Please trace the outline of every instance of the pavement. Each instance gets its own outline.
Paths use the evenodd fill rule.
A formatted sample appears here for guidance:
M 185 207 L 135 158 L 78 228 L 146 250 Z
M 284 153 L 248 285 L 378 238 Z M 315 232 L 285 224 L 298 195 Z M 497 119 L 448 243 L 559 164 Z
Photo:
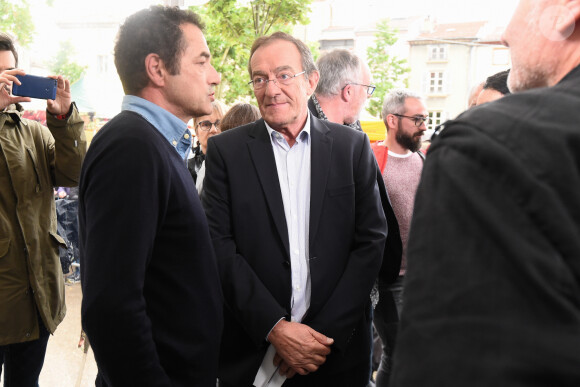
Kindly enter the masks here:
M 81 330 L 81 317 L 80 313 L 82 296 L 80 283 L 67 284 L 65 288 L 65 297 L 67 309 L 67 313 L 64 320 L 58 327 L 54 335 L 49 338 L 43 369 L 40 375 L 39 382 L 39 387 L 85 387 L 94 386 L 97 368 L 93 353 L 91 349 L 85 354 L 82 346 L 78 348 Z M 2 381 L 0 377 L 0 387 Z

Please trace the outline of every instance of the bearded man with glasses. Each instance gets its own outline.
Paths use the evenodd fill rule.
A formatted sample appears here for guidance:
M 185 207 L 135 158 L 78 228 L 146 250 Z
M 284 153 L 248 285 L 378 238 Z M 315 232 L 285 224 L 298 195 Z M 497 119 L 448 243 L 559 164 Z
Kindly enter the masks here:
M 399 228 L 403 249 L 400 271 L 398 277 L 395 282 L 391 284 L 379 277 L 379 303 L 375 310 L 374 324 L 382 342 L 381 363 L 377 372 L 376 383 L 377 387 L 383 387 L 388 386 L 392 357 L 400 313 L 402 309 L 403 284 L 406 270 L 406 248 L 413 211 L 414 199 L 419 182 L 423 166 L 424 155 L 420 152 L 422 136 L 429 121 L 427 109 L 423 101 L 419 95 L 409 90 L 401 89 L 395 89 L 387 94 L 383 102 L 382 117 L 386 127 L 386 141 L 373 144 L 373 149 L 392 204 Z
M 376 178 L 377 168 L 367 135 L 335 123 L 320 120 L 309 113 L 307 103 L 320 77 L 308 46 L 284 32 L 256 39 L 251 50 L 249 73 L 262 119 L 215 136 L 209 140 L 202 202 L 205 207 L 216 254 L 226 306 L 224 310 L 225 323 L 220 354 L 219 377 L 221 387 L 260 385 L 281 386 L 366 386 L 369 375 L 371 305 L 369 295 L 381 266 L 387 233 L 387 228 Z

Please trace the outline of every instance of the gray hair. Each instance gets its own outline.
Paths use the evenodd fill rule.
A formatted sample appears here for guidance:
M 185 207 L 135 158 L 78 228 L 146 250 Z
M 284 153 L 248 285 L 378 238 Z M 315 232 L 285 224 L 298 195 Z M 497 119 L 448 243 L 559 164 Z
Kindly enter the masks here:
M 413 98 L 421 100 L 423 99 L 421 95 L 410 90 L 406 89 L 393 89 L 384 98 L 382 110 L 381 114 L 381 118 L 384 120 L 388 114 L 405 114 L 405 102 L 407 98 Z
M 338 49 L 327 53 L 320 57 L 317 62 L 317 66 L 320 74 L 320 78 L 316 89 L 315 94 L 323 96 L 327 96 L 338 95 L 343 87 L 352 82 L 361 82 L 362 72 L 362 62 L 359 57 L 347 50 L 342 49 Z
M 279 31 L 278 31 L 268 36 L 262 36 L 256 39 L 253 44 L 250 53 L 250 59 L 248 62 L 248 68 L 250 79 L 252 76 L 251 59 L 256 50 L 259 48 L 270 44 L 277 40 L 282 40 L 290 42 L 296 46 L 301 56 L 301 60 L 302 68 L 305 72 L 305 78 L 308 79 L 311 74 L 317 71 L 317 69 L 313 59 L 311 51 L 305 43 L 289 34 Z

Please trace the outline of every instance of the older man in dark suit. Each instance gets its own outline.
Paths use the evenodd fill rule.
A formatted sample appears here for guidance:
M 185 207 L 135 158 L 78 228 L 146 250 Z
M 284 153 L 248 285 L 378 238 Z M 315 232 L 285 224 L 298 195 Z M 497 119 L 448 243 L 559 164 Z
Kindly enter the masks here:
M 308 113 L 307 102 L 318 81 L 318 74 L 309 50 L 302 42 L 282 32 L 257 39 L 252 48 L 249 69 L 255 93 L 263 119 L 211 138 L 207 159 L 206 185 L 202 201 L 206 210 L 216 253 L 226 302 L 224 331 L 220 356 L 219 378 L 222 386 L 250 386 L 257 374 L 275 364 L 279 373 L 289 378 L 284 385 L 309 386 L 365 386 L 368 381 L 370 341 L 370 292 L 381 265 L 387 230 L 376 179 L 377 167 L 366 135 L 343 126 L 321 121 Z M 276 353 L 271 360 L 266 355 L 269 349 Z M 283 382 L 275 375 L 273 379 L 279 385 Z

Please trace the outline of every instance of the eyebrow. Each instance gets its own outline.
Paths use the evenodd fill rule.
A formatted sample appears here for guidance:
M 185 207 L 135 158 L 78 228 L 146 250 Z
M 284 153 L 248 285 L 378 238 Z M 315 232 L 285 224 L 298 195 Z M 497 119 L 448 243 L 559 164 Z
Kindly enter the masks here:
M 288 65 L 283 65 L 285 66 L 280 66 L 274 69 L 274 73 L 278 73 L 285 70 L 290 70 L 294 71 L 292 67 Z M 257 75 L 266 75 L 266 72 L 257 70 L 259 71 L 254 71 L 252 72 L 252 76 Z
M 208 52 L 205 51 L 201 53 L 200 52 L 199 57 L 200 57 L 204 58 L 209 59 L 211 58 L 211 54 Z

